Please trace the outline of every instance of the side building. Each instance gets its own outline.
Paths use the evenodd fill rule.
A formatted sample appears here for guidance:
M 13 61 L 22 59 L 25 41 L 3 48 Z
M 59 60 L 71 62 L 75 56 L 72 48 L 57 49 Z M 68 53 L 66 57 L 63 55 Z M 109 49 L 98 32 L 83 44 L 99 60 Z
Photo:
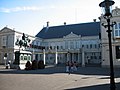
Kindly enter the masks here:
M 113 57 L 113 63 L 115 67 L 120 67 L 120 8 L 116 7 L 117 8 L 113 9 L 112 13 L 111 24 L 115 22 L 117 23 L 115 25 L 111 27 L 112 33 L 112 49 L 113 53 L 112 51 Z M 102 66 L 105 67 L 109 67 L 110 66 L 109 51 L 108 37 L 108 33 L 106 32 L 107 30 L 108 29 L 101 25 L 104 23 L 106 26 L 107 24 L 107 23 L 102 14 L 100 18 L 101 26 L 101 38 L 102 52 Z
M 19 48 L 18 44 L 17 46 L 16 44 L 17 40 L 21 40 L 22 38 L 23 33 L 16 31 L 7 27 L 5 27 L 1 30 L 0 31 L 0 64 L 7 64 L 9 60 L 12 64 L 14 62 L 15 58 L 15 52 L 20 50 L 23 51 L 30 51 L 32 53 L 32 57 L 31 60 L 36 59 L 34 51 L 35 52 L 37 52 L 41 50 L 42 49 L 38 49 L 41 47 L 42 38 L 41 40 L 40 38 L 29 35 L 26 34 L 31 41 L 30 40 L 29 47 L 25 49 L 26 48 L 21 47 L 23 48 Z M 27 59 L 26 58 L 26 56 L 23 56 L 23 60 Z

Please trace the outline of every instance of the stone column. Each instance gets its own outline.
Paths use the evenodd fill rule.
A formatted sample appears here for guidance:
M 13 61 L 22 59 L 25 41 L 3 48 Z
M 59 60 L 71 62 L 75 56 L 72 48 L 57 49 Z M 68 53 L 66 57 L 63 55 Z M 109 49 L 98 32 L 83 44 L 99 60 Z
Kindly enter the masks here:
M 35 60 L 35 52 L 33 48 L 33 54 L 32 52 L 33 57 L 32 55 L 33 59 L 32 61 Z
M 74 57 L 74 53 L 72 53 L 72 61 L 76 61 L 74 60 L 75 58 Z
M 69 61 L 69 53 L 67 53 L 67 61 Z
M 82 48 L 82 67 L 85 67 L 85 55 L 84 48 Z
M 43 56 L 44 66 L 46 63 L 46 59 L 45 61 L 46 56 L 45 53 L 45 49 L 43 49 Z
M 78 58 L 77 62 L 79 63 L 80 61 L 79 50 L 78 52 Z
M 57 49 L 56 47 L 55 56 L 55 63 L 57 66 L 58 63 L 58 59 L 57 58 L 58 54 Z

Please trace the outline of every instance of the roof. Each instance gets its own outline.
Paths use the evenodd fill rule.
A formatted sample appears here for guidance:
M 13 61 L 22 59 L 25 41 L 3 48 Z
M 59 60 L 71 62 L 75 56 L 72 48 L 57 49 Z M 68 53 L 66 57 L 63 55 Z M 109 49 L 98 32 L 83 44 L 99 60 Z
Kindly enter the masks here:
M 89 23 L 74 24 L 68 25 L 57 26 L 49 27 L 45 27 L 35 36 L 37 37 L 45 39 L 59 38 L 63 38 L 63 36 L 65 36 L 71 33 L 72 32 L 77 35 L 86 36 L 95 36 L 99 35 L 100 31 L 100 22 L 91 22 Z
M 13 29 L 7 28 L 9 27 L 4 27 L 4 28 L 0 30 L 0 33 L 7 32 L 7 33 L 10 32 L 15 32 L 20 34 L 24 34 L 21 32 L 17 31 Z M 36 37 L 26 34 L 25 35 L 35 38 Z

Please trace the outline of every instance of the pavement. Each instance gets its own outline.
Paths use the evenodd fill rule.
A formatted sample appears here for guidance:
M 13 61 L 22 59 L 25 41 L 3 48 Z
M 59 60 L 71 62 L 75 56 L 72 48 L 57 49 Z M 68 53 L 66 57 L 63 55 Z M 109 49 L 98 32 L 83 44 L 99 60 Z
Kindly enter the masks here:
M 79 67 L 77 72 L 73 72 L 70 74 L 66 73 L 65 70 L 65 66 L 53 66 L 55 65 L 46 66 L 46 68 L 45 69 L 29 70 L 30 71 L 23 70 L 7 69 L 6 70 L 4 66 L 0 65 L 0 90 L 110 90 L 110 81 L 109 68 L 93 67 Z M 120 90 L 120 70 L 119 68 L 114 70 L 115 80 L 116 90 Z

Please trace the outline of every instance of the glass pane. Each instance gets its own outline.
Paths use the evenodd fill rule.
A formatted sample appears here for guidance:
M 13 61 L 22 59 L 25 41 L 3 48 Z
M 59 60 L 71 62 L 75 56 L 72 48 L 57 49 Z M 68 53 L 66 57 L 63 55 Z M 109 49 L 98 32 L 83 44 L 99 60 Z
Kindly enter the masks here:
M 24 60 L 27 60 L 27 56 L 24 56 Z
M 23 60 L 23 56 L 21 56 L 21 60 Z
M 117 22 L 115 25 L 115 29 L 119 29 L 117 27 Z
M 81 46 L 84 47 L 84 45 Z
M 90 48 L 92 48 L 92 44 L 90 44 Z
M 118 30 L 119 32 L 119 37 L 120 35 L 120 30 Z
M 120 59 L 120 46 L 116 46 L 116 59 Z
M 86 48 L 88 48 L 88 45 L 86 45 Z
M 118 23 L 118 27 L 120 31 L 120 23 Z
M 72 42 L 70 42 L 70 48 L 73 49 L 74 47 L 74 43 Z
M 28 60 L 30 60 L 30 56 L 28 56 Z
M 118 30 L 115 30 L 115 36 L 118 36 Z
M 97 45 L 95 43 L 95 48 L 97 48 Z

